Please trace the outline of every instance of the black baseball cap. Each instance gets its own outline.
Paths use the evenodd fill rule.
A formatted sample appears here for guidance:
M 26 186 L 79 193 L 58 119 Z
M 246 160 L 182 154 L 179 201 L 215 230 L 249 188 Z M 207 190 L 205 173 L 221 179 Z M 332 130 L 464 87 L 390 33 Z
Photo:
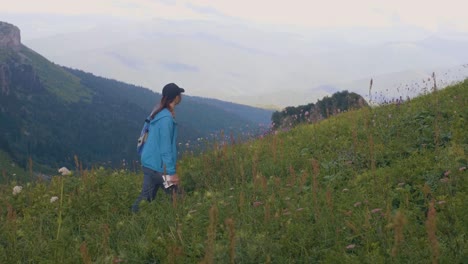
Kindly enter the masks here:
M 185 92 L 185 90 L 174 83 L 169 83 L 164 86 L 162 92 L 162 96 L 164 96 L 168 98 L 169 100 L 173 99 L 177 96 L 184 92 Z

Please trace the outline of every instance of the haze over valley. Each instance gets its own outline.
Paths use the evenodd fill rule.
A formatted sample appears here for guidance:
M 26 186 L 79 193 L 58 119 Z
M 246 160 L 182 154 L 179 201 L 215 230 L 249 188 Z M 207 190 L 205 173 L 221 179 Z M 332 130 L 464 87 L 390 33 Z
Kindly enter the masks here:
M 373 91 L 391 97 L 403 93 L 413 96 L 421 91 L 425 81 L 435 71 L 442 85 L 461 80 L 468 76 L 468 68 L 463 65 L 468 63 L 468 32 L 443 29 L 432 31 L 394 19 L 392 26 L 380 28 L 370 26 L 329 28 L 277 27 L 266 24 L 248 23 L 242 20 L 223 20 L 167 19 L 157 18 L 138 20 L 92 15 L 75 16 L 51 15 L 29 15 L 1 14 L 22 29 L 24 43 L 58 64 L 87 71 L 105 77 L 143 86 L 158 91 L 165 83 L 176 81 L 188 89 L 188 94 L 257 106 L 276 108 L 310 103 L 338 91 L 347 90 L 358 93 L 368 98 L 369 80 L 374 79 Z

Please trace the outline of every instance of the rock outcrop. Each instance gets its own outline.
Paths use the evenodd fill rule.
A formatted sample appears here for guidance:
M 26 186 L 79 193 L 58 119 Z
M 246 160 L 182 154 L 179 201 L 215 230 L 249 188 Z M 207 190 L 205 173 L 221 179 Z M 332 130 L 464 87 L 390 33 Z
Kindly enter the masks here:
M 11 24 L 4 22 L 0 22 L 0 48 L 13 48 L 15 49 L 20 47 L 21 45 L 21 40 L 20 29 L 17 27 Z

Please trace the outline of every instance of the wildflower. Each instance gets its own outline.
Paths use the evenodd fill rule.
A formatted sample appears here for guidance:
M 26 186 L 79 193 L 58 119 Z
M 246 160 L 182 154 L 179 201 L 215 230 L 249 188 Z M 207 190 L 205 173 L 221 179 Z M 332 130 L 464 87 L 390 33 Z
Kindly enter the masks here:
M 346 246 L 346 249 L 351 250 L 349 249 L 354 249 L 356 245 L 354 244 L 350 244 Z
M 376 208 L 372 210 L 371 209 L 371 213 L 377 213 L 381 211 L 383 209 L 379 208 Z
M 15 195 L 19 194 L 22 190 L 23 187 L 21 186 L 15 186 L 13 189 L 13 195 Z
M 300 211 L 304 210 L 304 208 L 297 208 L 296 211 Z
M 404 182 L 400 182 L 399 184 L 398 182 L 398 187 L 401 187 L 405 185 L 405 183 Z
M 439 201 L 438 202 L 439 205 L 444 204 L 447 202 L 443 200 Z
M 460 167 L 459 170 L 460 171 L 465 171 L 467 169 L 465 165 L 464 167 Z
M 114 263 L 121 263 L 126 261 L 117 257 L 114 257 L 113 262 Z
M 346 188 L 345 188 L 341 191 L 344 192 L 348 192 L 350 190 Z
M 50 203 L 52 203 L 56 202 L 59 198 L 56 196 L 54 196 L 50 198 Z
M 256 201 L 251 204 L 255 207 L 257 207 L 263 204 L 263 203 L 259 201 Z
M 354 207 L 357 207 L 361 205 L 363 203 L 359 202 L 356 202 L 354 205 Z
M 445 177 L 441 179 L 440 178 L 440 182 L 445 183 L 449 182 L 449 178 Z
M 65 167 L 63 167 L 59 169 L 58 172 L 62 174 L 60 175 L 69 175 L 72 173 Z
M 448 170 L 444 172 L 444 176 L 447 177 L 449 175 L 450 175 L 451 172 L 452 171 Z

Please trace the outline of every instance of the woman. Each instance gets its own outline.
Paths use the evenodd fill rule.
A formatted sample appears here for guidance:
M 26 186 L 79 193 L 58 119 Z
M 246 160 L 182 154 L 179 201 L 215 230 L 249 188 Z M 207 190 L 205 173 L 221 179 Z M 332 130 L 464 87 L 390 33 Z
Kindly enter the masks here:
M 132 211 L 136 213 L 139 209 L 139 203 L 144 199 L 150 202 L 154 199 L 159 188 L 161 188 L 168 194 L 172 194 L 173 191 L 177 192 L 177 187 L 179 180 L 176 170 L 177 154 L 177 136 L 178 132 L 175 120 L 175 106 L 181 102 L 181 93 L 186 91 L 173 83 L 169 83 L 163 87 L 161 101 L 159 107 L 154 109 L 150 116 L 150 124 L 148 136 L 145 146 L 141 154 L 141 162 L 144 175 L 142 189 L 141 193 L 132 206 Z M 168 182 L 174 184 L 170 187 L 165 189 L 164 184 L 163 175 L 168 175 Z

